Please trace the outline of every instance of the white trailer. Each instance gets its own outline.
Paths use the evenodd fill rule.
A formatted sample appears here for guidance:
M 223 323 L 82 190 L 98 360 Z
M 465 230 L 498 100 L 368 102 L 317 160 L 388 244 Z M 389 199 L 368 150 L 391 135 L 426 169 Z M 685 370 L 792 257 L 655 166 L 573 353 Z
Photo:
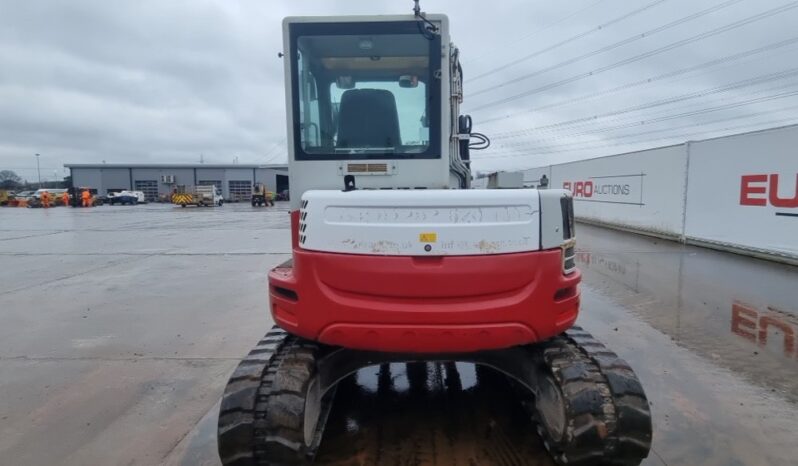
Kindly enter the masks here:
M 517 172 L 499 172 L 491 173 L 488 178 L 488 183 L 487 185 L 488 189 L 518 189 L 524 187 L 523 172 L 515 171 Z

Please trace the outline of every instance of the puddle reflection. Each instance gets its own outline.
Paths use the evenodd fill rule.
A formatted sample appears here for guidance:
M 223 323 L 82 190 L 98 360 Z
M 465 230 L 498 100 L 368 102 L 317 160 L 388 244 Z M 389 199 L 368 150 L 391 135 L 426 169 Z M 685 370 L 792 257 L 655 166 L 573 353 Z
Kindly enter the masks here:
M 616 300 L 658 330 L 668 335 L 679 344 L 741 375 L 754 384 L 777 390 L 793 401 L 798 401 L 798 352 L 795 347 L 798 331 L 798 268 L 709 250 L 681 246 L 668 241 L 649 239 L 582 225 L 577 262 L 584 275 L 585 284 Z
M 342 381 L 339 385 L 334 406 L 315 464 L 356 466 L 389 464 L 406 465 L 552 465 L 521 404 L 521 397 L 504 377 L 490 369 L 479 368 L 469 363 L 418 363 L 402 364 L 392 363 L 366 368 Z

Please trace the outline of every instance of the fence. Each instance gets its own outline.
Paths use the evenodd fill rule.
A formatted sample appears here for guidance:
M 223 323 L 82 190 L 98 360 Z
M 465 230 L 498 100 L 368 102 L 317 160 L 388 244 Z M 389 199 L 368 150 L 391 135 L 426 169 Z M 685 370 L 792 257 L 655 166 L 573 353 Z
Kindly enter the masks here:
M 621 228 L 794 264 L 798 264 L 798 125 L 642 151 L 537 168 L 525 171 L 525 185 L 535 186 L 542 174 L 549 173 L 550 187 L 563 187 L 572 191 L 575 203 L 575 214 L 579 220 Z

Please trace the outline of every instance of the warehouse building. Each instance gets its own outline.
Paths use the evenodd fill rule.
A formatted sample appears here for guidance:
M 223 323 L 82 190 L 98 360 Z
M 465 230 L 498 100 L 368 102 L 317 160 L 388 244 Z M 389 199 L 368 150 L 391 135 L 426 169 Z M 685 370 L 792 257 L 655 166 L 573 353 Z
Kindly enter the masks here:
M 249 200 L 254 183 L 264 183 L 269 191 L 281 192 L 289 188 L 288 166 L 284 164 L 266 165 L 256 165 L 234 164 L 230 165 L 214 164 L 64 164 L 70 171 L 73 186 L 96 188 L 101 195 L 123 190 L 143 191 L 148 201 L 167 200 L 174 189 L 179 186 L 214 185 L 221 189 L 225 200 L 230 201 Z

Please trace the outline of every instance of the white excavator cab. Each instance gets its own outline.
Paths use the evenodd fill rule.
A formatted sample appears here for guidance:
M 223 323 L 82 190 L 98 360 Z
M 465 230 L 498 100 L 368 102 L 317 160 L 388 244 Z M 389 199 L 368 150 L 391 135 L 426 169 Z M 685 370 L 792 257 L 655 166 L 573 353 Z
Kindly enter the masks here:
M 361 17 L 289 17 L 284 20 L 284 31 L 289 163 L 292 178 L 291 191 L 292 208 L 297 209 L 303 193 L 312 189 L 344 189 L 344 178 L 351 174 L 356 178 L 357 188 L 398 189 L 445 189 L 469 186 L 470 173 L 459 153 L 457 118 L 461 99 L 459 67 L 456 48 L 450 44 L 448 21 L 445 15 L 429 15 L 424 22 L 411 15 Z

